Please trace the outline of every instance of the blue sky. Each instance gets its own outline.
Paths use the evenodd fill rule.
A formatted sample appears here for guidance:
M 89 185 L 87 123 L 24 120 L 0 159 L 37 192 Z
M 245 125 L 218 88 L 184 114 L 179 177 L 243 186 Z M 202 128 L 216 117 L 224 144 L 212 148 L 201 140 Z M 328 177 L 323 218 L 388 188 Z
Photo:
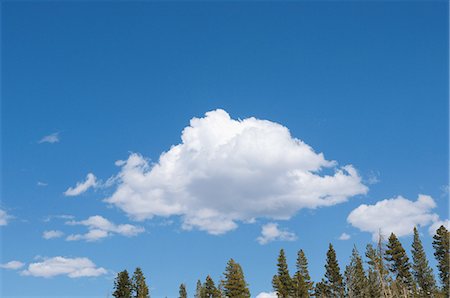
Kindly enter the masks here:
M 279 248 L 285 248 L 293 272 L 297 249 L 303 248 L 309 260 L 311 275 L 317 282 L 323 275 L 327 244 L 332 241 L 343 269 L 355 244 L 361 252 L 372 239 L 373 230 L 395 231 L 409 251 L 412 227 L 418 223 L 429 258 L 433 264 L 429 226 L 448 220 L 448 5 L 445 1 L 239 2 L 39 2 L 5 1 L 1 3 L 2 55 L 1 87 L 2 173 L 0 216 L 1 250 L 1 275 L 0 292 L 3 297 L 104 297 L 111 291 L 115 272 L 141 266 L 149 281 L 152 297 L 177 297 L 179 283 L 186 282 L 189 294 L 193 294 L 196 280 L 211 275 L 217 282 L 230 257 L 242 264 L 252 295 L 269 291 Z M 54 275 L 42 269 L 43 265 L 59 266 Z M 166 151 L 167 163 L 159 162 L 160 155 Z M 338 240 L 346 232 L 349 240 Z M 374 222 L 383 215 L 382 223 Z

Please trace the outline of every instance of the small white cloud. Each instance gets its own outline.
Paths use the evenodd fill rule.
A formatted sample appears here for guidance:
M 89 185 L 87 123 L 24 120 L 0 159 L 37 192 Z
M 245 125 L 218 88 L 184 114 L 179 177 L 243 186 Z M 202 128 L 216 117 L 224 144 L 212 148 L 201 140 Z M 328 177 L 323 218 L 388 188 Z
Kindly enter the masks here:
M 366 182 L 370 185 L 376 184 L 380 182 L 380 173 L 378 172 L 371 171 L 369 174 Z
M 59 256 L 56 257 L 45 259 L 41 262 L 31 263 L 26 270 L 22 271 L 22 275 L 48 278 L 60 275 L 64 275 L 71 278 L 88 277 L 93 277 L 102 275 L 107 273 L 107 270 L 101 267 L 97 267 L 90 259 L 86 258 L 67 258 Z
M 64 195 L 69 196 L 77 196 L 87 191 L 89 188 L 98 186 L 97 185 L 97 180 L 94 174 L 90 173 L 87 174 L 85 182 L 78 182 L 74 188 L 70 187 L 64 192 Z
M 442 185 L 440 189 L 441 189 L 441 196 L 444 197 L 448 196 L 449 194 L 449 189 L 450 189 L 449 185 Z
M 433 223 L 429 228 L 429 234 L 432 236 L 434 236 L 437 230 L 438 228 L 439 230 L 440 226 L 444 226 L 448 231 L 450 227 L 450 220 L 446 219 L 448 220 L 438 220 Z
M 49 135 L 45 136 L 37 142 L 40 144 L 43 143 L 56 143 L 60 141 L 59 133 L 57 132 Z
M 7 214 L 5 210 L 0 209 L 0 226 L 5 226 L 8 224 L 8 220 L 12 217 L 11 216 Z
M 70 221 L 65 224 L 72 225 L 80 225 L 87 226 L 89 231 L 84 234 L 74 234 L 70 235 L 65 239 L 68 241 L 72 241 L 83 240 L 91 242 L 92 241 L 97 241 L 101 239 L 105 238 L 113 234 L 117 234 L 129 237 L 136 236 L 146 230 L 142 227 L 136 226 L 128 224 L 123 224 L 117 225 L 111 222 L 102 216 L 96 215 L 97 216 L 92 216 L 85 220 L 81 221 Z
M 287 127 L 274 122 L 252 118 L 234 121 L 226 111 L 218 109 L 206 113 L 205 117 L 191 119 L 190 124 L 182 131 L 180 144 L 174 145 L 166 152 L 162 153 L 157 163 L 150 163 L 148 159 L 139 154 L 131 153 L 127 160 L 115 162 L 121 169 L 115 179 L 117 187 L 114 193 L 105 201 L 118 207 L 133 219 L 142 220 L 158 216 L 162 217 L 181 216 L 183 230 L 198 229 L 213 234 L 222 234 L 237 228 L 239 222 L 249 222 L 258 218 L 267 218 L 275 220 L 285 220 L 291 218 L 301 209 L 331 206 L 345 202 L 351 197 L 367 193 L 368 189 L 362 182 L 358 173 L 352 165 L 338 166 L 337 161 L 327 160 L 322 153 L 316 153 L 313 148 L 301 140 L 293 137 Z
M 276 293 L 277 292 L 263 292 L 259 293 L 256 297 L 257 298 L 276 298 L 278 297 Z
M 65 234 L 61 231 L 55 230 L 50 230 L 48 231 L 44 231 L 42 236 L 43 238 L 48 240 L 49 239 L 59 238 L 63 236 Z
M 39 181 L 37 182 L 37 186 L 42 186 L 43 187 L 48 186 L 48 183 L 43 182 Z
M 10 261 L 10 262 L 3 264 L 0 265 L 0 268 L 6 269 L 15 270 L 22 268 L 25 264 L 19 261 Z
M 298 238 L 297 237 L 294 233 L 284 230 L 280 230 L 277 223 L 269 223 L 262 226 L 261 236 L 258 237 L 257 240 L 259 244 L 263 245 L 273 241 L 294 241 Z
M 344 232 L 344 233 L 341 234 L 338 239 L 341 240 L 346 241 L 344 240 L 348 240 L 352 237 L 350 235 Z
M 374 205 L 370 205 L 362 204 L 351 212 L 346 220 L 359 230 L 372 233 L 372 239 L 376 242 L 379 232 L 386 237 L 391 233 L 395 234 L 399 237 L 413 234 L 413 226 L 425 226 L 437 221 L 439 218 L 437 214 L 430 211 L 437 206 L 432 197 L 425 195 L 419 195 L 417 201 L 412 201 L 399 196 L 392 199 L 386 199 L 378 202 Z

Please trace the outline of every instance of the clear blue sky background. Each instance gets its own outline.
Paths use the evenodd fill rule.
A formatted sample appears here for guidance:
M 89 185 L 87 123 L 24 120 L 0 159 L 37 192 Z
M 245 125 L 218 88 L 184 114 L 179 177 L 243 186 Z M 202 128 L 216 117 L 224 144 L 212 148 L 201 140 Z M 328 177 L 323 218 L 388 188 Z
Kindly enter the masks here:
M 370 204 L 400 195 L 414 201 L 418 194 L 432 195 L 438 206 L 434 211 L 443 219 L 448 218 L 448 198 L 443 190 L 448 184 L 448 8 L 447 1 L 402 1 L 210 2 L 59 2 L 46 1 L 24 2 L 5 1 L 1 4 L 2 88 L 2 182 L 1 207 L 14 217 L 1 228 L 1 264 L 15 259 L 29 264 L 37 256 L 87 257 L 100 266 L 115 272 L 141 266 L 151 286 L 151 297 L 176 297 L 180 282 L 187 282 L 188 292 L 192 295 L 196 280 L 210 274 L 217 281 L 231 256 L 242 265 L 253 296 L 263 291 L 269 292 L 279 249 L 286 248 L 289 265 L 293 268 L 297 249 L 303 248 L 309 258 L 311 275 L 317 282 L 323 275 L 326 250 L 329 242 L 334 243 L 342 269 L 347 262 L 354 244 L 363 252 L 366 244 L 372 242 L 370 233 L 361 232 L 346 222 L 347 215 L 362 203 Z M 326 208 L 303 210 L 281 225 L 298 235 L 298 240 L 291 242 L 276 241 L 262 246 L 255 240 L 262 227 L 258 224 L 240 224 L 238 229 L 221 236 L 213 236 L 201 231 L 182 231 L 177 216 L 173 225 L 164 225 L 164 219 L 156 218 L 140 223 L 147 231 L 133 238 L 116 236 L 92 243 L 42 239 L 42 231 L 52 229 L 64 231 L 67 227 L 62 220 L 43 221 L 48 215 L 71 214 L 79 220 L 98 214 L 116 223 L 133 223 L 123 212 L 104 203 L 108 190 L 89 191 L 79 197 L 64 197 L 63 192 L 90 172 L 104 180 L 117 172 L 116 160 L 128 158 L 129 152 L 139 152 L 157 162 L 160 154 L 179 142 L 181 131 L 191 119 L 217 108 L 225 109 L 233 118 L 255 117 L 277 122 L 289 128 L 292 134 L 339 164 L 353 164 L 364 179 L 376 176 L 380 182 L 369 185 L 369 194 L 352 198 L 349 202 Z M 20 275 L 18 271 L 1 269 L 1 296 L 34 296 L 49 297 L 80 296 L 105 297 L 112 289 L 113 275 L 74 279 L 62 276 L 47 279 Z M 60 142 L 37 144 L 41 137 L 59 131 Z M 431 238 L 425 227 L 421 231 L 428 256 L 432 257 Z M 344 231 L 352 236 L 349 241 L 338 241 Z M 400 238 L 409 251 L 411 237 Z M 37 186 L 38 181 L 49 183 L 45 188 Z

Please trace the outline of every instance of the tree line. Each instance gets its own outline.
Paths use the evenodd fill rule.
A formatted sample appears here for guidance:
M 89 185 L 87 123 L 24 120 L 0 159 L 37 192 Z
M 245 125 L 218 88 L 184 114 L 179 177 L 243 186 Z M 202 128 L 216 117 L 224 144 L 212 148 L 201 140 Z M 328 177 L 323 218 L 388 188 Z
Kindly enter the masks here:
M 433 238 L 434 255 L 437 261 L 439 284 L 435 281 L 435 276 L 426 256 L 417 228 L 414 228 L 414 235 L 411 247 L 412 262 L 409 258 L 405 250 L 396 235 L 392 232 L 386 242 L 380 235 L 376 245 L 370 244 L 366 246 L 365 256 L 367 266 L 364 266 L 363 258 L 354 246 L 349 263 L 342 272 L 338 263 L 335 250 L 330 242 L 326 255 L 325 270 L 324 278 L 317 282 L 312 281 L 308 269 L 308 260 L 302 248 L 297 252 L 296 273 L 290 275 L 284 250 L 281 248 L 277 261 L 277 273 L 273 276 L 272 283 L 274 291 L 279 298 L 301 298 L 306 297 L 335 298 L 392 298 L 396 297 L 407 298 L 433 297 L 438 298 L 450 297 L 449 278 L 450 256 L 449 258 L 450 232 L 442 225 L 436 232 Z M 212 278 L 208 275 L 203 283 L 198 279 L 194 295 L 195 298 L 251 298 L 249 288 L 240 265 L 231 258 L 227 263 L 222 279 L 216 284 Z M 149 298 L 150 294 L 141 268 L 137 268 L 131 278 L 126 270 L 118 273 L 114 283 L 113 297 L 118 298 Z M 186 284 L 181 284 L 179 288 L 179 298 L 188 298 Z

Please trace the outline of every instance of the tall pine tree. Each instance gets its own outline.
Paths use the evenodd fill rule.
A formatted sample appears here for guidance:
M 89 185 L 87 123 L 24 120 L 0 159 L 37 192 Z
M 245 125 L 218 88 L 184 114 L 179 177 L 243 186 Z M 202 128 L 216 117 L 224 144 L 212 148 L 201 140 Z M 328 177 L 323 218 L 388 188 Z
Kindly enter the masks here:
M 385 259 L 390 265 L 389 270 L 395 275 L 396 279 L 397 286 L 401 288 L 401 292 L 403 296 L 408 297 L 412 295 L 413 291 L 413 281 L 412 276 L 410 270 L 410 266 L 409 259 L 402 245 L 394 233 L 391 233 L 390 238 L 389 236 L 387 247 Z
M 325 268 L 326 269 L 325 276 L 326 281 L 325 284 L 328 289 L 330 297 L 344 297 L 345 291 L 344 283 L 343 278 L 340 272 L 340 268 L 336 257 L 336 253 L 331 243 L 330 242 L 329 247 L 327 252 L 327 256 Z
M 439 275 L 442 286 L 442 292 L 445 297 L 450 297 L 449 284 L 449 270 L 450 262 L 449 251 L 450 235 L 448 230 L 442 225 L 438 229 L 435 234 L 433 238 L 433 246 L 435 251 L 434 254 L 438 263 Z
M 304 297 L 310 297 L 313 293 L 313 283 L 310 277 L 308 267 L 308 262 L 303 250 L 299 250 L 297 256 L 297 260 L 296 264 L 297 270 L 293 278 L 293 286 L 294 290 L 293 297 L 297 298 Z
M 355 246 L 352 251 L 352 256 L 349 264 L 346 268 L 345 273 L 346 282 L 348 297 L 352 298 L 353 297 L 366 297 L 367 290 L 368 286 L 367 278 L 365 274 L 361 257 Z
M 414 236 L 412 246 L 412 256 L 413 260 L 412 269 L 415 280 L 417 284 L 417 293 L 419 297 L 430 297 L 434 293 L 436 284 L 432 270 L 428 263 L 425 252 L 416 227 L 414 227 Z
M 203 296 L 203 288 L 202 284 L 200 280 L 198 280 L 196 286 L 196 292 L 194 296 L 196 298 L 202 298 Z
M 241 266 L 232 259 L 231 258 L 228 262 L 224 273 L 223 290 L 226 297 L 238 297 L 245 298 L 250 297 L 250 292 L 247 284 L 245 281 L 244 275 Z
M 277 294 L 278 298 L 287 298 L 292 296 L 293 288 L 292 284 L 292 280 L 290 276 L 286 259 L 285 254 L 283 249 L 281 249 L 279 254 L 277 266 L 278 270 L 277 271 L 277 275 L 273 276 L 272 283 L 273 287 Z
M 180 284 L 179 291 L 179 298 L 187 298 L 187 292 L 185 284 L 181 283 L 183 284 Z
M 128 274 L 127 269 L 123 271 L 118 273 L 118 274 L 114 282 L 114 289 L 113 296 L 116 298 L 132 298 L 132 289 L 133 291 L 132 283 Z
M 203 286 L 202 293 L 202 298 L 220 298 L 220 293 L 216 287 L 214 282 L 212 278 L 208 275 L 206 278 L 206 280 Z
M 133 275 L 132 279 L 133 297 L 136 298 L 148 298 L 150 297 L 148 288 L 146 284 L 145 277 L 141 269 L 142 268 L 137 267 Z

